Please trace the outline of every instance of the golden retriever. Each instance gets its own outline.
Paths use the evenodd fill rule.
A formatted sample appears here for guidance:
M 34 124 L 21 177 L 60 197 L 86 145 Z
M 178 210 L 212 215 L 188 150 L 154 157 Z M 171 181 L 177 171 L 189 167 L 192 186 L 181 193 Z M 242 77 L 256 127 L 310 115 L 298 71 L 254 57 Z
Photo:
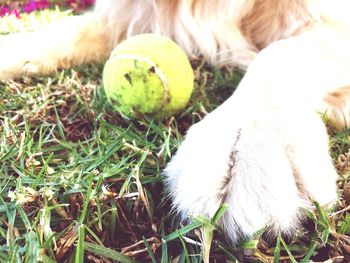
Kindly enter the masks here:
M 0 79 L 4 80 L 28 74 L 47 74 L 61 68 L 89 62 L 105 60 L 113 48 L 122 40 L 136 34 L 152 32 L 170 37 L 178 43 L 189 56 L 200 55 L 215 66 L 228 65 L 246 68 L 247 72 L 234 95 L 200 122 L 191 127 L 176 155 L 165 170 L 167 185 L 177 211 L 185 218 L 200 214 L 212 216 L 222 203 L 228 203 L 229 207 L 221 222 L 229 238 L 234 242 L 253 234 L 262 227 L 268 227 L 272 232 L 281 231 L 287 234 L 292 233 L 303 217 L 301 208 L 311 208 L 313 199 L 324 205 L 333 204 L 337 197 L 336 184 L 337 174 L 328 153 L 328 136 L 319 112 L 325 112 L 331 125 L 339 129 L 349 127 L 350 57 L 350 5 L 348 0 L 142 0 L 97 0 L 93 12 L 84 15 L 66 18 L 40 31 L 0 36 Z

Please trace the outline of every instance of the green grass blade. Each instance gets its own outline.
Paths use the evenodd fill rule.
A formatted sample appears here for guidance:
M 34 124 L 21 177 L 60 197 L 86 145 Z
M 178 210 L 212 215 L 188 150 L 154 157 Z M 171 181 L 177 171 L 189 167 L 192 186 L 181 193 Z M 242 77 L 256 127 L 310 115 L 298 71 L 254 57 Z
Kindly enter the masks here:
M 88 232 L 99 244 L 99 245 L 103 246 L 103 244 L 99 237 L 98 237 L 96 233 L 94 233 L 92 229 L 87 226 L 85 226 L 85 228 Z
M 95 254 L 98 255 L 114 260 L 121 263 L 136 263 L 138 262 L 126 256 L 121 253 L 106 247 L 95 244 L 88 242 L 84 242 L 85 250 Z
M 245 241 L 240 245 L 241 248 L 246 249 L 255 249 L 253 250 L 257 249 L 258 241 L 259 240 L 254 239 L 250 239 Z
M 230 261 L 235 262 L 233 263 L 237 263 L 239 262 L 235 256 L 225 248 L 223 246 L 219 245 L 218 244 L 218 248 L 224 252 L 230 259 Z
M 292 263 L 298 263 L 292 254 L 288 246 L 285 242 L 282 237 L 279 238 L 281 242 L 282 243 L 284 248 L 286 251 L 288 255 L 290 260 L 291 260 Z
M 54 107 L 55 114 L 57 126 L 59 134 L 62 140 L 64 141 L 66 140 L 65 135 L 64 128 L 62 123 L 60 119 L 60 117 L 57 111 L 57 109 L 58 108 Z
M 169 241 L 175 240 L 175 239 L 179 238 L 179 236 L 185 235 L 187 233 L 201 226 L 203 222 L 195 221 L 190 224 L 185 226 L 174 232 L 164 237 L 163 240 L 168 242 Z
M 226 203 L 225 203 L 220 206 L 220 207 L 216 212 L 211 220 L 211 224 L 216 224 L 222 217 L 225 213 L 226 211 L 229 207 L 230 206 Z
M 33 228 L 32 227 L 32 226 L 30 221 L 26 213 L 21 206 L 17 205 L 16 204 L 16 208 L 20 215 L 23 222 L 25 226 L 28 230 Z
M 320 218 L 319 223 L 321 223 L 324 228 L 326 229 L 330 227 L 329 222 L 329 220 L 326 214 L 318 202 L 314 202 L 315 205 Z
M 124 135 L 128 132 L 128 128 L 127 130 L 116 138 L 110 145 L 106 151 L 101 158 L 100 158 L 86 168 L 86 171 L 91 171 L 107 160 L 110 157 L 119 149 L 121 148 L 122 144 L 122 140 L 124 137 Z
M 43 174 L 47 171 L 47 168 L 50 161 L 53 156 L 54 153 L 50 153 L 49 157 L 45 160 L 44 159 L 44 164 L 38 175 L 37 175 L 35 180 L 32 186 L 33 190 L 34 189 L 36 188 L 38 183 L 39 183 L 40 179 L 42 179 Z
M 5 162 L 5 161 L 13 156 L 12 154 L 16 148 L 16 145 L 13 145 L 4 155 L 0 156 L 0 160 L 1 162 Z
M 40 246 L 37 233 L 35 231 L 31 230 L 27 233 L 26 238 L 26 252 L 25 263 L 36 263 L 38 262 L 39 254 L 39 250 Z
M 85 225 L 82 224 L 78 226 L 78 238 L 75 253 L 75 258 L 74 262 L 77 263 L 84 263 L 84 248 L 85 230 Z
M 2 204 L 0 207 L 0 212 L 1 212 L 5 211 L 6 213 L 7 218 L 10 218 L 10 213 L 9 206 L 13 206 L 14 209 L 15 207 L 15 206 L 9 203 L 5 202 L 3 198 L 0 195 L 0 201 Z
M 273 263 L 279 263 L 279 261 L 281 250 L 280 243 L 281 245 L 281 235 L 279 232 L 277 239 L 277 241 L 274 253 Z
M 79 218 L 79 222 L 81 225 L 84 221 L 86 217 L 88 210 L 88 206 L 90 202 L 92 190 L 93 183 L 92 185 L 93 180 L 93 176 L 91 173 L 90 178 L 88 178 L 88 189 L 85 197 L 84 206 L 81 214 Z
M 161 263 L 168 263 L 168 250 L 167 243 L 163 238 L 162 240 L 162 252 Z M 162 232 L 162 237 L 164 237 L 165 233 L 164 232 L 164 227 L 163 225 Z
M 322 208 L 318 202 L 314 202 L 317 211 L 319 215 L 319 220 L 317 220 L 317 224 L 318 224 L 324 229 L 321 229 L 322 232 L 320 237 L 324 244 L 327 243 L 329 236 L 332 231 L 329 220 L 325 212 Z
M 182 236 L 179 236 L 179 238 L 181 242 L 183 249 L 183 253 L 182 251 L 181 257 L 183 257 L 183 262 L 189 263 L 191 262 L 190 259 L 187 247 L 186 248 L 186 244 Z
M 317 242 L 315 241 L 314 240 L 310 248 L 305 256 L 302 261 L 302 263 L 308 263 L 310 259 L 314 254 L 315 250 L 317 246 Z
M 149 255 L 151 259 L 152 263 L 157 263 L 157 261 L 153 252 L 147 241 L 144 237 L 142 237 L 146 248 Z
M 118 211 L 115 200 L 111 200 L 111 202 L 110 203 L 112 208 L 111 209 L 110 213 L 111 213 L 109 225 L 111 236 L 113 238 L 114 238 L 116 229 L 116 224 L 118 216 Z

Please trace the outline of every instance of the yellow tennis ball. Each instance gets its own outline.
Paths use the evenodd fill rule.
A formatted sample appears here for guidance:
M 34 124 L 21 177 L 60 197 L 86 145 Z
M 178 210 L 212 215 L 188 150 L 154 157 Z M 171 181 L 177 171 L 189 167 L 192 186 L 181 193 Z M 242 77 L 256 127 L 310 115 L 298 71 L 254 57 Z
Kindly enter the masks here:
M 103 82 L 106 95 L 109 100 L 115 108 L 123 114 L 129 116 L 137 116 L 140 114 L 156 117 L 168 117 L 182 110 L 188 103 L 193 90 L 194 74 L 188 59 L 182 49 L 174 42 L 168 38 L 152 34 L 142 34 L 130 38 L 122 42 L 113 50 L 109 59 L 104 66 L 103 77 Z

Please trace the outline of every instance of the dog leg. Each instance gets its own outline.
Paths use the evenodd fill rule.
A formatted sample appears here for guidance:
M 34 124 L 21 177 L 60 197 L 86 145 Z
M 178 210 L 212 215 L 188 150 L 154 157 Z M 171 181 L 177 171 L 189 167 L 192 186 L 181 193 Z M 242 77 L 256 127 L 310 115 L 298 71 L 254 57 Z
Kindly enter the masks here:
M 313 199 L 326 206 L 336 200 L 336 172 L 328 152 L 328 136 L 317 110 L 325 94 L 335 87 L 350 84 L 350 63 L 343 57 L 348 48 L 347 42 L 341 42 L 342 36 L 331 30 L 326 29 L 273 44 L 259 54 L 252 63 L 234 95 L 200 122 L 191 128 L 177 153 L 164 172 L 168 176 L 167 184 L 175 206 L 184 218 L 198 214 L 212 216 L 222 203 L 227 202 L 230 206 L 221 223 L 232 242 L 236 242 L 242 237 L 250 236 L 266 225 L 273 232 L 281 231 L 288 234 L 292 234 L 303 217 L 300 212 L 300 208 L 311 208 Z
M 103 61 L 109 53 L 111 48 L 108 44 L 109 42 L 105 33 L 105 27 L 102 21 L 96 16 L 90 13 L 80 16 L 67 17 L 60 20 L 39 31 L 13 34 L 0 36 L 0 80 L 4 80 L 17 77 L 24 75 L 30 75 L 39 73 L 44 74 L 52 73 L 59 68 L 64 68 L 83 63 L 98 61 Z

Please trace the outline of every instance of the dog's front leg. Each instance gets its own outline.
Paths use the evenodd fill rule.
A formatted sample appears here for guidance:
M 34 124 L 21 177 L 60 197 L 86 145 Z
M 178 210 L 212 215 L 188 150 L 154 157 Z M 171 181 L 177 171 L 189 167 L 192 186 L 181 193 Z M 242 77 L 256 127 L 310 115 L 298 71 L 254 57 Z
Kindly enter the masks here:
M 170 194 L 173 198 L 175 207 L 184 218 L 198 214 L 212 216 L 222 203 L 228 203 L 229 207 L 221 223 L 231 240 L 236 243 L 241 237 L 250 236 L 265 225 L 275 232 L 293 233 L 302 218 L 299 208 L 310 208 L 314 199 L 322 205 L 332 204 L 337 198 L 336 183 L 337 175 L 328 152 L 328 136 L 320 115 L 317 112 L 325 94 L 335 88 L 350 84 L 350 64 L 343 57 L 348 45 L 332 30 L 326 29 L 309 33 L 299 37 L 274 44 L 259 54 L 252 63 L 234 95 L 202 121 L 191 128 L 176 155 L 165 170 Z
M 250 236 L 267 225 L 271 230 L 292 233 L 299 224 L 300 217 L 300 208 L 310 206 L 309 196 L 317 199 L 321 196 L 313 196 L 312 188 L 304 186 L 304 178 L 311 178 L 307 181 L 320 177 L 319 181 L 325 181 L 329 184 L 322 184 L 323 196 L 321 201 L 324 205 L 336 199 L 335 172 L 327 150 L 327 134 L 320 118 L 308 105 L 301 105 L 306 112 L 290 110 L 284 101 L 274 101 L 275 97 L 270 95 L 276 85 L 266 80 L 272 72 L 268 73 L 264 64 L 254 62 L 234 95 L 202 121 L 191 128 L 179 150 L 168 166 L 165 172 L 168 177 L 168 187 L 176 208 L 184 218 L 199 215 L 213 216 L 221 204 L 228 203 L 229 207 L 221 223 L 230 239 L 235 243 L 243 237 Z M 312 152 L 316 143 L 321 150 Z M 306 123 L 308 132 L 303 134 L 303 127 Z M 306 158 L 303 163 L 295 161 L 300 158 Z
M 42 74 L 52 73 L 59 68 L 64 68 L 88 62 L 101 61 L 107 57 L 111 48 L 105 31 L 106 29 L 102 20 L 94 14 L 90 13 L 80 16 L 66 17 L 40 30 L 34 32 L 18 33 L 0 36 L 0 81 L 25 75 Z

